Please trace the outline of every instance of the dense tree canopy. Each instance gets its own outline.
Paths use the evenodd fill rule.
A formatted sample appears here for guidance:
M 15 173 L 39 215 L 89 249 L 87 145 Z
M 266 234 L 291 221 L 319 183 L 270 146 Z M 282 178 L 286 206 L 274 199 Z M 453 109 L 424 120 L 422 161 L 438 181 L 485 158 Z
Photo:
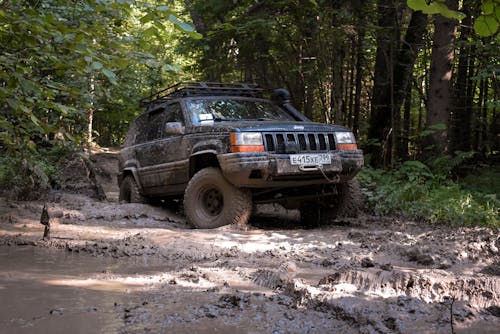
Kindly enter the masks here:
M 353 129 L 372 164 L 381 167 L 395 166 L 410 159 L 431 160 L 443 154 L 474 151 L 486 157 L 499 151 L 499 134 L 500 0 L 373 0 L 369 1 L 279 0 L 256 1 L 194 0 L 145 1 L 123 0 L 82 0 L 71 2 L 59 0 L 2 0 L 0 4 L 0 148 L 3 159 L 10 159 L 33 171 L 42 153 L 93 142 L 103 145 L 120 145 L 130 120 L 141 112 L 137 102 L 142 97 L 160 88 L 185 79 L 220 81 L 242 81 L 255 82 L 266 88 L 286 87 L 291 91 L 294 103 L 305 115 L 317 121 L 345 124 Z

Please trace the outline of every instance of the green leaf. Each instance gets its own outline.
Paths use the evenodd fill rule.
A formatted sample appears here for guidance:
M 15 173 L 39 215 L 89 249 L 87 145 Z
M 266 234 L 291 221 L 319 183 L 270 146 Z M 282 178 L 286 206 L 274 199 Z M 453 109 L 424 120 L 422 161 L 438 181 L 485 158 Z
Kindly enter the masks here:
M 443 2 L 436 0 L 429 2 L 429 4 L 427 0 L 407 0 L 407 6 L 416 11 L 422 11 L 423 13 L 432 15 L 439 14 L 447 18 L 460 20 L 466 17 L 466 15 L 458 11 L 450 10 Z
M 195 28 L 191 25 L 180 20 L 175 16 L 171 13 L 168 17 L 168 20 L 174 24 L 174 26 L 179 28 L 183 31 L 187 32 L 190 36 L 196 39 L 201 39 L 202 35 L 196 32 Z
M 140 23 L 143 24 L 145 24 L 149 22 L 154 20 L 155 18 L 153 14 L 151 13 L 149 13 L 147 14 L 140 19 Z
M 170 8 L 167 6 L 159 6 L 155 8 L 157 9 L 157 10 L 161 12 L 171 12 Z
M 142 32 L 142 35 L 146 38 L 150 38 L 154 37 L 157 33 L 157 28 L 153 26 L 149 27 L 149 28 Z
M 166 64 L 162 66 L 162 70 L 165 71 L 171 71 L 173 72 L 181 70 L 181 67 L 177 65 L 174 65 Z
M 101 62 L 97 61 L 96 61 L 91 64 L 91 68 L 95 70 L 99 70 L 103 68 L 103 64 Z
M 117 79 L 116 75 L 113 71 L 103 68 L 101 71 L 108 79 L 114 86 L 115 84 L 116 86 L 117 82 L 116 78 Z
M 482 5 L 482 7 L 483 13 L 489 15 L 489 14 L 493 14 L 493 12 L 495 8 L 495 3 L 492 1 L 490 1 L 486 0 Z
M 33 114 L 31 114 L 30 117 L 31 120 L 35 125 L 40 126 L 40 122 L 38 118 Z
M 491 15 L 482 15 L 478 17 L 474 23 L 474 29 L 477 34 L 481 37 L 486 37 L 494 35 L 497 31 L 499 27 L 499 23 L 496 18 Z
M 437 123 L 439 124 L 436 124 L 429 126 L 429 129 L 439 131 L 448 129 L 446 125 L 442 123 Z

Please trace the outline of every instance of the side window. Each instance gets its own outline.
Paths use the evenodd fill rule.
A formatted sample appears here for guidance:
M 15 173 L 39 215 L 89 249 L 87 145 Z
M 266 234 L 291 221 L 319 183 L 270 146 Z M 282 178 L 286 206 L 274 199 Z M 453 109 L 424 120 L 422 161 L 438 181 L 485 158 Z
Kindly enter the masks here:
M 149 141 L 153 140 L 158 139 L 161 137 L 161 132 L 162 126 L 164 122 L 163 121 L 165 113 L 163 108 L 161 109 L 155 110 L 150 113 L 149 114 L 148 124 L 147 129 L 148 131 L 147 136 L 147 140 Z
M 131 138 L 129 139 L 133 140 L 134 144 L 139 144 L 144 142 L 147 140 L 148 130 L 147 126 L 148 124 L 148 116 L 147 114 L 143 114 L 137 118 L 134 123 L 134 128 L 130 130 L 131 132 Z
M 181 122 L 184 126 L 184 120 L 181 107 L 179 103 L 174 103 L 167 106 L 166 117 L 165 123 L 172 122 Z

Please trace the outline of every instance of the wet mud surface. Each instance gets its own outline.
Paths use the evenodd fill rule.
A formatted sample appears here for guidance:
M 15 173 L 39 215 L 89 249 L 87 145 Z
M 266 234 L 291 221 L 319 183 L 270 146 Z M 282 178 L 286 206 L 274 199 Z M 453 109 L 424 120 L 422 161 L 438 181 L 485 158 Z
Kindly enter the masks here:
M 390 218 L 366 216 L 330 225 L 307 229 L 299 225 L 297 213 L 269 206 L 260 208 L 260 214 L 254 217 L 247 228 L 228 226 L 213 230 L 192 230 L 180 214 L 159 206 L 117 203 L 113 175 L 114 154 L 106 153 L 91 158 L 96 167 L 96 177 L 108 199 L 104 201 L 64 191 L 54 192 L 39 201 L 15 202 L 0 197 L 0 333 L 193 333 L 453 333 L 497 333 L 500 326 L 500 239 L 498 230 L 439 226 Z M 39 223 L 42 207 L 46 202 L 51 220 L 51 240 L 42 240 L 43 226 Z

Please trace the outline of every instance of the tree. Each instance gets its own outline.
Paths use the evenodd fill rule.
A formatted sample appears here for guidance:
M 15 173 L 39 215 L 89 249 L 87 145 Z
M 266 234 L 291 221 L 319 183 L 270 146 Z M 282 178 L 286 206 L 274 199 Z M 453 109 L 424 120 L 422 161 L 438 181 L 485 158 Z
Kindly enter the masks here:
M 439 14 L 435 17 L 434 28 L 433 45 L 432 49 L 430 71 L 429 106 L 426 119 L 426 129 L 431 132 L 425 142 L 427 152 L 423 155 L 427 157 L 433 154 L 438 154 L 447 151 L 447 130 L 449 123 L 451 108 L 451 96 L 453 66 L 455 53 L 454 44 L 456 33 L 456 20 L 447 18 Z M 447 0 L 446 5 L 454 11 L 458 5 L 458 0 Z

